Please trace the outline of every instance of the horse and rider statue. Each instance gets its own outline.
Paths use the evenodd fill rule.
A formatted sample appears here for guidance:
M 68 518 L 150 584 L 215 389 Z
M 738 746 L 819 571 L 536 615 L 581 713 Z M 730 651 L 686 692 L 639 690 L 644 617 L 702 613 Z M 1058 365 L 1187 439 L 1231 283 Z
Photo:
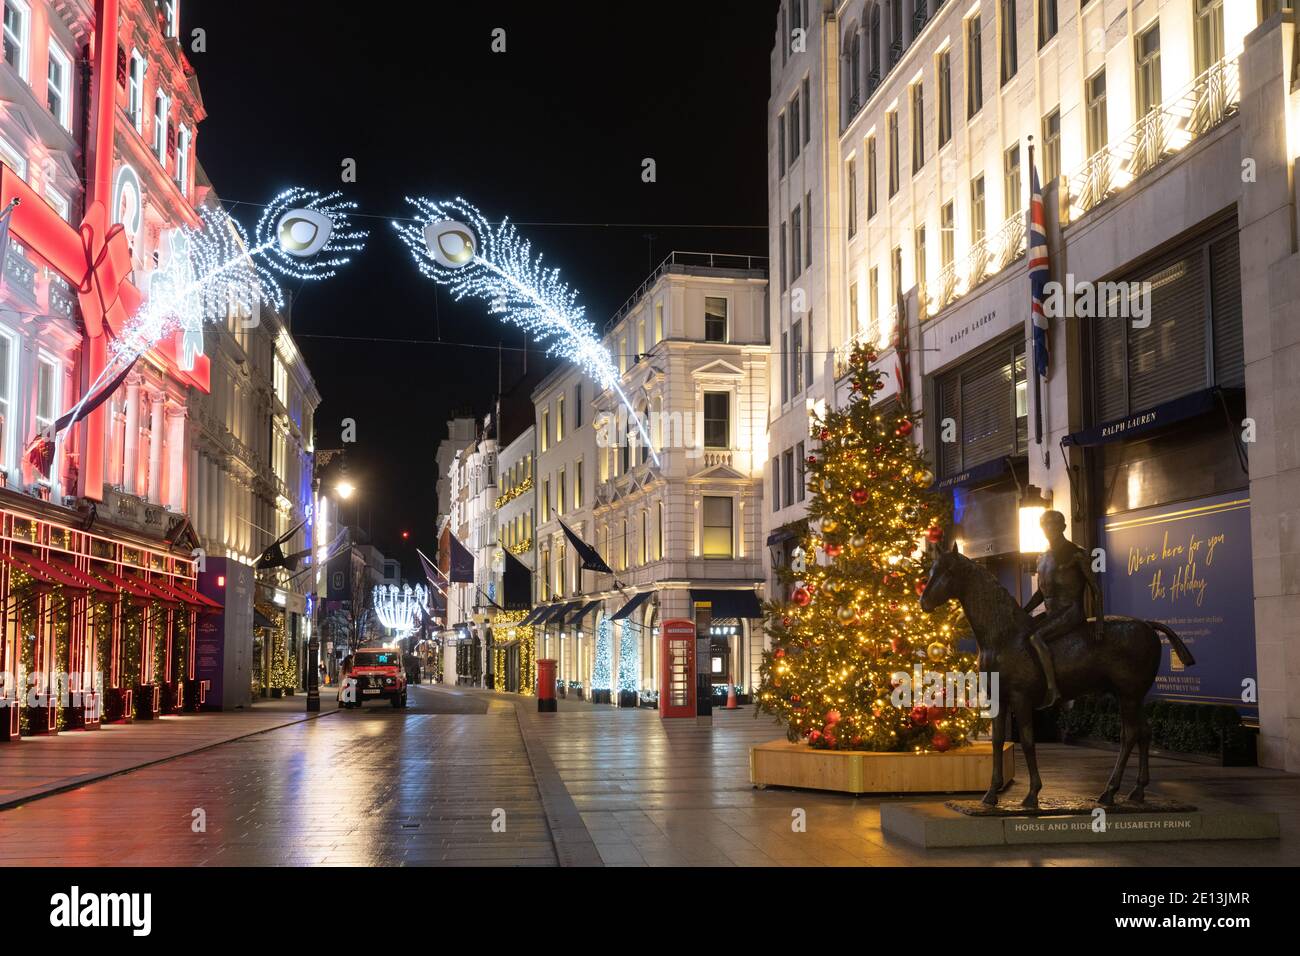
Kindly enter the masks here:
M 986 568 L 960 554 L 955 545 L 937 556 L 921 598 L 921 608 L 928 614 L 952 599 L 960 603 L 979 647 L 980 671 L 999 674 L 997 710 L 992 722 L 992 779 L 982 803 L 995 806 L 1004 783 L 1002 753 L 1011 714 L 1017 719 L 1031 784 L 1021 806 L 1036 809 L 1042 783 L 1038 772 L 1032 711 L 1087 695 L 1110 693 L 1117 698 L 1122 727 L 1119 756 L 1098 804 L 1112 806 L 1134 746 L 1139 750 L 1138 783 L 1128 796 L 1130 802 L 1143 803 L 1149 778 L 1148 756 L 1151 730 L 1142 706 L 1160 668 L 1163 634 L 1184 666 L 1195 664 L 1192 654 L 1174 630 L 1159 622 L 1103 614 L 1102 596 L 1085 551 L 1065 537 L 1065 515 L 1049 509 L 1040 520 L 1049 545 L 1037 563 L 1038 589 L 1023 608 Z M 1085 608 L 1085 591 L 1095 598 L 1096 616 L 1088 619 Z M 1045 614 L 1030 616 L 1042 604 Z

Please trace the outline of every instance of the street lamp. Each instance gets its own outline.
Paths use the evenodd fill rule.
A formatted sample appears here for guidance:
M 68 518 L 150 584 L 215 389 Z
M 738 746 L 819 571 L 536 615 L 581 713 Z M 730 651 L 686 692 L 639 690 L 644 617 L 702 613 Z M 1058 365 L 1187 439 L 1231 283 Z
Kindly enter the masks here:
M 336 483 L 335 490 L 342 499 L 347 500 L 351 498 L 355 490 L 355 486 L 345 477 Z
M 1021 495 L 1018 504 L 1019 528 L 1019 550 L 1022 555 L 1030 556 L 1042 554 L 1048 549 L 1049 545 L 1041 526 L 1041 518 L 1051 505 L 1050 500 L 1044 497 L 1039 488 L 1029 484 Z

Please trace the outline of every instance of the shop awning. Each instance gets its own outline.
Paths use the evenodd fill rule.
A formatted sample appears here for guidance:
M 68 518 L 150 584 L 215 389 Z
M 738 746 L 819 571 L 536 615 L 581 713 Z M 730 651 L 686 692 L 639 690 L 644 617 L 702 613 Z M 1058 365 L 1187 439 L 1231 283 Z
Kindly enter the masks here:
M 132 597 L 138 603 L 145 603 L 154 598 L 153 594 L 137 579 L 133 577 L 125 577 L 108 570 L 101 565 L 91 564 L 90 574 L 111 585 L 119 591 Z
M 950 490 L 959 487 L 966 487 L 986 483 L 1001 477 L 1012 469 L 1013 458 L 1003 456 L 971 467 L 937 480 L 931 486 L 931 490 L 938 491 Z
M 546 607 L 544 613 L 536 619 L 535 624 L 546 624 L 557 620 L 568 609 L 568 604 L 564 603 L 557 603 Z
M 11 553 L 0 551 L 0 561 L 27 574 L 37 581 L 43 584 L 62 586 L 78 590 L 90 590 L 90 586 L 78 577 L 68 574 L 53 564 L 24 551 L 16 550 Z
M 254 628 L 275 629 L 277 625 L 270 618 L 261 611 L 254 607 Z
M 691 589 L 692 603 L 710 603 L 712 617 L 719 618 L 753 619 L 764 617 L 757 595 L 751 590 L 715 590 Z
M 188 603 L 194 604 L 201 610 L 205 610 L 213 613 L 224 610 L 224 606 L 220 603 L 199 592 L 181 579 L 174 579 L 167 585 L 171 590 L 176 592 Z
M 538 619 L 544 612 L 548 610 L 548 606 L 539 606 L 532 609 L 516 626 L 530 626 L 536 623 Z
M 565 621 L 570 615 L 580 610 L 585 605 L 583 601 L 579 600 L 566 603 L 550 620 L 554 623 L 564 624 L 572 621 Z
M 1226 390 L 1217 387 L 1203 390 L 1160 404 L 1149 409 L 1070 434 L 1061 441 L 1065 446 L 1092 447 L 1141 435 L 1175 423 L 1205 414 L 1219 407 Z
M 139 573 L 127 572 L 123 576 L 133 580 L 147 590 L 152 598 L 164 603 L 175 604 L 184 603 L 182 599 L 165 585 L 161 585 L 143 577 Z
M 652 591 L 646 591 L 636 595 L 619 609 L 611 618 L 611 620 L 623 620 L 628 618 L 631 614 L 655 593 Z
M 104 595 L 108 595 L 116 598 L 120 593 L 117 589 L 69 563 L 63 560 L 51 556 L 47 563 L 62 574 L 79 582 L 83 590 L 94 590 Z
M 580 623 L 584 617 L 600 606 L 603 602 L 599 600 L 594 600 L 586 603 L 570 618 L 569 623 L 575 625 Z

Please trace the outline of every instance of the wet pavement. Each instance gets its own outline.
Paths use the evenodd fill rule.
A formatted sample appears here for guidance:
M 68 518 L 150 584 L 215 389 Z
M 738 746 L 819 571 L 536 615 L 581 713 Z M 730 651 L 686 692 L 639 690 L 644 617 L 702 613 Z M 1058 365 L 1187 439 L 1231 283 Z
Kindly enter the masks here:
M 739 865 L 1294 865 L 1300 861 L 1300 777 L 1258 768 L 1220 768 L 1155 757 L 1151 795 L 1197 803 L 1221 800 L 1281 813 L 1283 840 L 1086 846 L 1080 845 L 925 851 L 887 837 L 880 830 L 881 799 L 750 787 L 747 748 L 780 735 L 777 727 L 746 709 L 716 712 L 712 723 L 662 721 L 656 712 L 561 701 L 559 714 L 539 715 L 532 699 L 458 688 L 416 686 L 405 711 L 379 703 L 278 727 L 0 811 L 0 865 L 119 865 Z M 1115 757 L 1111 752 L 1049 745 L 1040 747 L 1046 795 L 1098 791 Z M 1006 801 L 1019 800 L 1025 781 L 1022 764 Z

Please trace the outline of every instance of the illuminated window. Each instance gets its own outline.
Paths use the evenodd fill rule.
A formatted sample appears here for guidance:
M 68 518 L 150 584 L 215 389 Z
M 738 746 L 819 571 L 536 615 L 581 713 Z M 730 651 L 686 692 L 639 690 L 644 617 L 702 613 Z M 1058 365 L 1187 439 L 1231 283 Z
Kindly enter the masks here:
M 565 400 L 563 394 L 557 398 L 556 431 L 556 443 L 562 441 L 564 437 L 564 425 L 565 417 L 564 412 Z
M 899 186 L 899 136 L 897 111 L 887 112 L 888 166 L 888 194 L 891 198 L 897 193 Z
M 189 194 L 189 159 L 192 143 L 192 134 L 186 125 L 180 125 L 178 131 L 177 157 L 175 173 L 175 179 L 183 195 Z
M 27 79 L 29 30 L 30 24 L 30 7 L 22 0 L 4 0 L 3 27 L 3 48 L 4 60 L 16 70 L 25 81 Z
M 1060 112 L 1059 107 L 1050 112 L 1042 121 L 1044 184 L 1055 181 L 1060 175 Z
M 655 303 L 654 312 L 654 342 L 657 343 L 664 338 L 664 307 L 662 302 Z
M 1017 142 L 1004 152 L 1004 218 L 1010 218 L 1018 212 L 1021 189 L 1019 146 Z
M 955 234 L 954 215 L 954 203 L 950 201 L 942 206 L 940 217 L 940 241 L 941 267 L 945 270 L 953 265 L 954 257 Z
M 1038 29 L 1039 47 L 1043 46 L 1055 36 L 1059 29 L 1058 19 L 1057 0 L 1039 0 L 1038 7 Z
M 71 129 L 71 107 L 70 80 L 72 72 L 70 58 L 51 40 L 49 47 L 47 74 L 47 105 L 50 112 L 65 129 Z
M 971 17 L 966 23 L 967 51 L 967 80 L 968 118 L 972 117 L 982 109 L 983 98 L 982 71 L 981 18 L 977 15 Z
M 1016 0 L 1001 0 L 999 21 L 1001 82 L 1005 85 L 1016 73 L 1018 68 L 1016 40 L 1016 23 L 1017 17 Z
M 169 38 L 177 38 L 179 29 L 179 0 L 160 0 L 159 10 L 162 22 L 164 35 Z
M 985 184 L 983 174 L 973 180 L 970 187 L 971 195 L 971 238 L 972 244 L 977 244 L 983 241 L 986 229 L 985 214 Z
M 855 160 L 849 159 L 846 168 L 846 185 L 847 231 L 850 239 L 857 233 L 857 208 L 856 197 L 857 193 L 856 170 Z
M 950 52 L 946 49 L 939 55 L 937 63 L 938 111 L 938 144 L 940 148 L 952 138 L 952 105 Z
M 166 164 L 166 148 L 168 125 L 169 101 L 167 96 L 159 90 L 155 97 L 155 106 L 153 122 L 153 150 L 160 163 Z
M 705 341 L 714 342 L 726 342 L 728 338 L 728 304 L 726 299 L 721 297 L 705 297 Z
M 867 214 L 868 220 L 876 214 L 878 205 L 877 182 L 876 138 L 872 136 L 867 139 L 866 151 L 867 157 Z
M 731 497 L 713 496 L 704 496 L 702 504 L 702 557 L 730 558 L 734 555 L 733 542 L 733 503 Z
M 8 335 L 0 334 L 0 467 L 8 467 L 12 461 L 9 448 L 11 432 L 9 425 L 12 410 L 15 404 L 14 379 L 12 364 L 14 353 L 13 341 Z
M 1138 36 L 1136 42 L 1136 50 L 1137 106 L 1139 119 L 1161 105 L 1160 35 L 1158 22 Z
M 1102 68 L 1087 80 L 1085 85 L 1086 99 L 1086 145 L 1089 157 L 1094 156 L 1108 145 L 1106 93 L 1106 70 Z
M 924 109 L 923 85 L 919 82 L 911 86 L 912 152 L 913 173 L 919 172 L 925 163 Z
M 1224 57 L 1224 37 L 1223 4 L 1222 0 L 1195 0 L 1195 45 L 1196 71 L 1198 76 L 1204 73 Z
M 143 112 L 145 61 L 138 51 L 132 51 L 128 82 L 128 113 L 137 132 L 143 132 Z
M 730 448 L 730 395 L 726 392 L 706 392 L 703 397 L 704 415 L 704 446 L 710 448 Z

